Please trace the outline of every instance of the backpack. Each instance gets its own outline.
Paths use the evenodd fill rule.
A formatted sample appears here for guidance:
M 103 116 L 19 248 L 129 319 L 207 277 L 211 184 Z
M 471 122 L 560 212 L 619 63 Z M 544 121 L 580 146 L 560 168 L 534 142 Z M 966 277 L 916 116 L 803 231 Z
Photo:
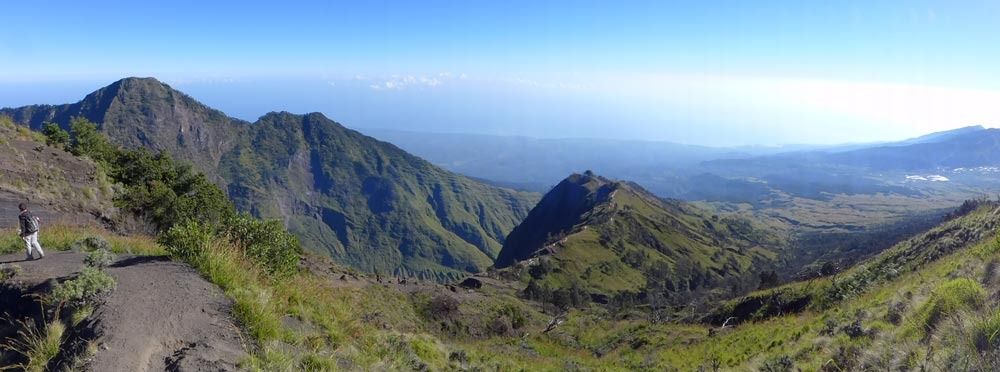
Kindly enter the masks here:
M 25 225 L 26 233 L 31 234 L 39 231 L 40 224 L 39 219 L 29 212 L 27 212 L 25 216 L 26 221 Z

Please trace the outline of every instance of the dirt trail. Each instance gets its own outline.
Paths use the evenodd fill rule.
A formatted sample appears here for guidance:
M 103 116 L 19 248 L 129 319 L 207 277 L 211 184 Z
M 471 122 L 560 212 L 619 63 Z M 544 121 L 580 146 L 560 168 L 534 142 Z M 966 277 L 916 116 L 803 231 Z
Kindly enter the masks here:
M 230 315 L 232 304 L 217 287 L 203 279 L 190 266 L 155 257 L 123 257 L 106 270 L 117 280 L 117 288 L 100 302 L 92 315 L 82 323 L 95 338 L 98 350 L 87 365 L 87 370 L 98 371 L 221 371 L 236 370 L 238 362 L 246 357 L 239 331 Z M 22 272 L 4 284 L 28 288 L 40 288 L 46 281 L 67 279 L 83 268 L 84 253 L 52 252 L 44 260 L 24 261 L 24 253 L 0 256 L 0 262 L 21 266 Z

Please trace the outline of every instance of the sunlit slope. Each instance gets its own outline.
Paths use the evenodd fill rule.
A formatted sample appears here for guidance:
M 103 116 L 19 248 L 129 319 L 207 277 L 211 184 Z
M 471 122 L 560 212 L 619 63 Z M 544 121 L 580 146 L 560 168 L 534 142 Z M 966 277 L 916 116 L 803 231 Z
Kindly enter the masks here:
M 664 295 L 671 302 L 694 294 L 739 292 L 755 288 L 759 271 L 772 267 L 778 258 L 775 249 L 779 242 L 776 237 L 754 227 L 749 221 L 709 214 L 683 202 L 659 199 L 635 184 L 609 180 L 589 173 L 572 175 L 547 193 L 521 225 L 510 234 L 498 259 L 498 266 L 505 267 L 524 260 L 521 266 L 533 271 L 531 277 L 541 286 L 562 287 L 577 286 L 607 295 L 625 292 L 647 295 Z

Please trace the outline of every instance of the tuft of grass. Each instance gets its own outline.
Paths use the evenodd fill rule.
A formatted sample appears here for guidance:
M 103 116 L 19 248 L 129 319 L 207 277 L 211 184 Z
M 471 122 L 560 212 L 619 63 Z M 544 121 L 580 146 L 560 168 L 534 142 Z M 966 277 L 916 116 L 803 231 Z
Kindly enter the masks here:
M 75 309 L 72 313 L 69 320 L 72 327 L 76 327 L 77 326 L 93 314 L 94 310 L 94 305 L 88 303 L 81 306 Z
M 22 369 L 27 372 L 44 372 L 49 362 L 58 355 L 66 328 L 62 322 L 55 320 L 40 327 L 31 319 L 25 319 L 16 322 L 19 326 L 18 337 L 10 340 L 3 345 L 4 349 L 20 354 L 26 358 L 28 362 L 10 367 Z
M 986 291 L 981 285 L 972 279 L 964 278 L 957 278 L 943 283 L 936 288 L 928 301 L 921 306 L 918 312 L 919 325 L 923 326 L 928 331 L 932 329 L 945 317 L 953 315 L 962 310 L 978 309 L 985 303 Z
M 334 360 L 330 358 L 315 354 L 316 353 L 310 353 L 304 357 L 300 363 L 300 366 L 303 371 L 335 371 L 339 370 Z
M 984 352 L 990 350 L 996 350 L 1000 345 L 1000 311 L 993 311 L 991 315 L 977 321 L 973 327 L 973 337 L 975 345 L 980 352 Z

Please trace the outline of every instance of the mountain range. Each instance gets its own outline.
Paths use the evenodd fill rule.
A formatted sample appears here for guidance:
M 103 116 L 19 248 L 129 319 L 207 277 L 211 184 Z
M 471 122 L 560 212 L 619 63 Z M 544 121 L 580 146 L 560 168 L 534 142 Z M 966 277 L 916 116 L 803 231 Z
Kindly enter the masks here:
M 907 172 L 937 174 L 946 169 L 999 165 L 994 145 L 997 130 L 974 125 L 899 141 L 819 146 L 797 145 L 774 147 L 743 147 L 719 148 L 650 141 L 628 141 L 608 139 L 539 139 L 523 137 L 463 134 L 420 133 L 375 129 L 362 130 L 386 139 L 444 168 L 503 185 L 534 191 L 543 192 L 570 173 L 590 169 L 605 176 L 633 181 L 662 197 L 692 200 L 759 203 L 783 194 L 821 200 L 837 194 L 855 195 L 896 194 L 907 196 L 919 195 L 927 191 L 919 184 L 903 184 Z M 941 174 L 952 180 L 953 190 L 968 186 L 981 187 L 984 175 L 966 172 L 960 175 Z
M 22 240 L 12 234 L 1 237 L 0 308 L 11 321 L 0 323 L 0 368 L 31 362 L 39 370 L 155 369 L 160 370 L 700 370 L 998 370 L 1000 366 L 1000 240 L 1000 202 L 981 197 L 961 203 L 958 198 L 996 188 L 997 130 L 973 126 L 902 141 L 698 161 L 689 171 L 657 175 L 659 180 L 682 180 L 709 199 L 675 200 L 639 185 L 588 171 L 564 177 L 542 195 L 492 185 L 513 182 L 475 179 L 446 171 L 405 151 L 342 126 L 320 114 L 269 113 L 252 123 L 231 118 L 153 79 L 128 78 L 101 89 L 74 104 L 0 109 L 0 222 L 11 224 L 15 202 L 28 200 L 46 222 L 43 239 L 50 254 L 42 261 L 21 261 Z M 313 251 L 292 253 L 299 264 L 284 277 L 272 276 L 237 242 L 214 236 L 199 241 L 193 257 L 182 256 L 173 243 L 133 231 L 110 232 L 100 228 L 126 184 L 110 182 L 102 167 L 75 147 L 33 131 L 49 121 L 66 127 L 73 117 L 87 117 L 118 145 L 162 151 L 191 164 L 221 186 L 239 209 L 261 217 L 278 218 Z M 172 231 L 202 237 L 196 226 Z M 47 309 L 60 296 L 78 296 Z M 411 276 L 448 282 L 406 280 Z M 401 276 L 387 281 L 380 273 Z M 44 341 L 44 354 L 33 349 Z
M 221 186 L 241 209 L 260 217 L 281 219 L 303 242 L 304 246 L 366 271 L 394 272 L 399 275 L 441 279 L 456 278 L 464 273 L 481 271 L 491 266 L 508 233 L 526 215 L 539 196 L 490 185 L 446 171 L 391 145 L 350 130 L 318 113 L 305 114 L 270 113 L 251 123 L 230 117 L 152 78 L 126 78 L 93 92 L 77 103 L 60 105 L 38 105 L 0 110 L 19 124 L 38 129 L 48 121 L 68 129 L 71 118 L 80 116 L 98 124 L 101 131 L 117 144 L 129 148 L 144 148 L 165 153 L 194 165 Z

